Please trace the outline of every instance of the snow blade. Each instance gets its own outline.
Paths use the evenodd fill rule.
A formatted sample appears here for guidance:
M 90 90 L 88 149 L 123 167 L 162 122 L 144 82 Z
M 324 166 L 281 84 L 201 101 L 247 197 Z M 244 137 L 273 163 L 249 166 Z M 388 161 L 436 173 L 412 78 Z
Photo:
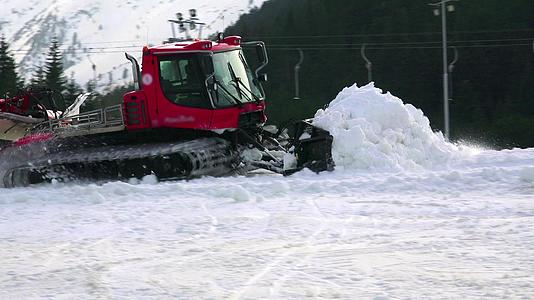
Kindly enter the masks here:
M 297 168 L 286 171 L 285 174 L 289 175 L 305 168 L 312 170 L 314 172 L 333 171 L 335 166 L 331 153 L 333 138 L 328 131 L 319 128 L 312 125 L 310 120 L 305 120 L 294 123 L 294 139 L 293 144 L 295 148 L 294 152 L 297 159 Z

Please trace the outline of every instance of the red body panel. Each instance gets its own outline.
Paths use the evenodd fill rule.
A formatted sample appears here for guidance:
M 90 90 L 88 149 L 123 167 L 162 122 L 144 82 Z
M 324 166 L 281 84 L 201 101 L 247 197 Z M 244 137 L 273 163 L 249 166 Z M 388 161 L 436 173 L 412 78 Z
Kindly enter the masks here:
M 261 121 L 264 122 L 267 120 L 264 114 L 265 106 L 264 101 L 258 104 L 254 103 L 248 103 L 244 105 L 240 108 L 236 107 L 214 110 L 211 128 L 212 129 L 238 128 L 239 116 L 245 113 L 260 111 L 262 116 Z
M 147 97 L 143 91 L 134 91 L 124 95 L 124 101 L 123 112 L 127 129 L 131 130 L 149 128 L 151 127 L 150 119 L 147 113 Z
M 29 97 L 28 95 L 24 95 L 22 96 L 18 96 L 11 98 L 4 99 L 0 99 L 0 112 L 6 112 L 15 114 L 24 115 L 28 112 L 30 104 Z
M 165 97 L 161 88 L 158 57 L 162 55 L 197 52 L 219 52 L 240 49 L 240 37 L 232 36 L 224 39 L 219 43 L 214 43 L 210 41 L 197 41 L 167 44 L 149 48 L 145 47 L 143 51 L 141 80 L 141 91 L 130 92 L 124 96 L 126 125 L 129 130 L 148 128 L 173 128 L 207 130 L 238 128 L 240 114 L 259 111 L 261 115 L 260 119 L 261 123 L 266 121 L 264 102 L 256 103 L 247 103 L 241 106 L 217 109 L 194 108 L 175 104 Z

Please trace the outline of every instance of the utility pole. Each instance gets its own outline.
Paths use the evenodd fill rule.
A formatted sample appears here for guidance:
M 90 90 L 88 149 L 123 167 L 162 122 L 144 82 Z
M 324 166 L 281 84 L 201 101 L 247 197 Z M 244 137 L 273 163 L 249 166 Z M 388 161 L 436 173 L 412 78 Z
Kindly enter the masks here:
M 444 126 L 445 136 L 446 140 L 449 140 L 450 134 L 449 103 L 449 98 L 448 91 L 449 93 L 448 80 L 448 67 L 447 44 L 447 22 L 446 17 L 447 11 L 452 12 L 454 11 L 454 5 L 447 5 L 447 3 L 459 0 L 443 0 L 436 3 L 430 3 L 429 5 L 441 8 L 434 9 L 434 15 L 439 16 L 441 13 L 442 29 L 442 41 L 443 63 L 443 98 L 444 120 Z

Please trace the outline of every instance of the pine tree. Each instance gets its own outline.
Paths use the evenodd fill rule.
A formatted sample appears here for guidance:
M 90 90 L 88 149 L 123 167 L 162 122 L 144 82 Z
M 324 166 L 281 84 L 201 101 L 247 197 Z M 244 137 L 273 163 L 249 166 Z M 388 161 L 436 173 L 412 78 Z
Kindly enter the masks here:
M 83 91 L 79 85 L 75 82 L 74 77 L 74 73 L 72 73 L 70 78 L 66 86 L 66 88 L 64 96 L 65 102 L 67 107 L 70 106 Z
M 16 64 L 14 58 L 11 54 L 9 50 L 9 45 L 6 41 L 3 35 L 0 39 L 0 97 L 8 93 L 16 93 L 20 83 L 21 82 L 17 74 L 16 69 Z
M 44 68 L 44 81 L 47 87 L 62 94 L 65 90 L 67 81 L 65 77 L 63 68 L 62 57 L 59 48 L 59 44 L 57 39 L 53 39 L 46 60 Z
M 94 80 L 89 80 L 86 84 L 86 91 L 89 93 L 94 93 L 96 88 L 96 85 Z
M 45 82 L 45 78 L 44 69 L 42 65 L 38 65 L 40 66 L 36 66 L 34 73 L 30 82 L 30 85 L 35 86 L 42 86 L 46 85 Z

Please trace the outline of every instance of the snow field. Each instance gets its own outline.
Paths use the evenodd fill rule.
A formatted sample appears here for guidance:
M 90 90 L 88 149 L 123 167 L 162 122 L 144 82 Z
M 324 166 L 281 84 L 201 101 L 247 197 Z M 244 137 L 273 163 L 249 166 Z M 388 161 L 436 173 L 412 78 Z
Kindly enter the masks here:
M 317 113 L 315 124 L 330 130 L 334 137 L 334 156 L 338 166 L 335 172 L 318 174 L 306 171 L 287 177 L 259 172 L 246 177 L 204 178 L 188 181 L 158 183 L 156 178 L 99 184 L 59 184 L 4 190 L 0 194 L 0 298 L 29 299 L 43 298 L 190 299 L 468 299 L 494 298 L 527 299 L 534 297 L 534 148 L 496 151 L 449 144 L 432 131 L 423 112 L 369 85 L 361 88 L 355 86 L 345 89 L 327 109 Z
M 39 298 L 47 295 L 90 298 L 199 298 L 203 299 L 316 298 L 368 299 L 485 297 L 518 298 L 532 296 L 533 248 L 532 184 L 525 183 L 518 173 L 501 184 L 481 179 L 475 184 L 460 184 L 481 176 L 482 169 L 463 174 L 458 171 L 428 174 L 347 174 L 343 172 L 322 175 L 302 174 L 288 178 L 266 174 L 249 177 L 223 178 L 204 178 L 187 182 L 146 183 L 131 184 L 117 182 L 100 185 L 62 185 L 10 190 L 0 203 L 0 255 L 3 259 L 3 269 L 0 273 L 0 297 Z

